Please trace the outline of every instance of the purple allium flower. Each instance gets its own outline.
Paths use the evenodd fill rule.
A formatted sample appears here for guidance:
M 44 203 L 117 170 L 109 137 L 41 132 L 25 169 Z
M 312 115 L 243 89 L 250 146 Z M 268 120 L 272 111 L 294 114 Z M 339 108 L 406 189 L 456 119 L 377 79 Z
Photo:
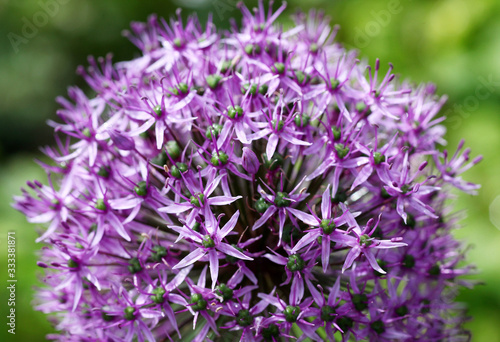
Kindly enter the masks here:
M 69 90 L 69 99 L 60 99 L 59 123 L 50 122 L 56 133 L 56 146 L 43 149 L 53 163 L 40 163 L 48 174 L 48 186 L 34 180 L 13 205 L 25 214 L 30 222 L 47 225 L 39 240 L 44 243 L 38 265 L 45 269 L 44 285 L 38 292 L 37 309 L 52 316 L 57 332 L 50 339 L 78 341 L 281 341 L 291 338 L 316 340 L 381 340 L 422 341 L 457 340 L 468 334 L 463 328 L 464 314 L 453 300 L 458 288 L 471 285 L 459 277 L 474 271 L 464 263 L 463 246 L 451 236 L 458 222 L 448 205 L 452 187 L 473 194 L 480 187 L 462 180 L 461 174 L 480 161 L 480 157 L 471 160 L 469 148 L 462 152 L 463 141 L 452 157 L 443 149 L 445 131 L 439 111 L 445 100 L 435 95 L 433 85 L 414 86 L 395 77 L 391 67 L 382 79 L 378 59 L 373 68 L 333 41 L 336 31 L 321 13 L 297 14 L 295 27 L 285 32 L 275 21 L 286 5 L 273 12 L 265 9 L 262 1 L 253 13 L 241 4 L 242 26 L 232 25 L 230 32 L 218 33 L 210 20 L 203 28 L 193 17 L 183 24 L 180 16 L 169 23 L 152 16 L 146 24 L 134 23 L 127 36 L 143 52 L 141 57 L 114 65 L 109 57 L 90 61 L 90 68 L 78 70 L 97 95 L 91 99 L 76 87 Z

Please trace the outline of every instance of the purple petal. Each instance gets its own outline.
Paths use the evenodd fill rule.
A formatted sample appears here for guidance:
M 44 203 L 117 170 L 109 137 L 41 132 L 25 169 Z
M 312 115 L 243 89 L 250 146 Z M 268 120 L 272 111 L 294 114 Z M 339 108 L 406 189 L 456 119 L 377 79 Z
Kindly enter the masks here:
M 282 245 L 281 244 L 283 231 L 285 220 L 286 222 L 286 215 L 285 210 L 280 209 L 278 213 L 279 219 L 279 237 L 278 246 Z
M 284 265 L 286 265 L 288 260 L 288 259 L 282 256 L 271 254 L 269 254 L 269 253 L 262 256 L 268 259 L 277 264 Z
M 226 196 L 213 196 L 215 197 L 211 197 L 206 201 L 210 204 L 208 205 L 217 205 L 221 206 L 222 205 L 226 205 L 231 203 L 243 197 L 241 196 L 232 197 Z
M 322 196 L 321 210 L 322 214 L 322 218 L 325 219 L 330 218 L 331 210 L 331 205 L 330 188 L 330 184 L 329 184 L 324 192 Z
M 359 246 L 354 246 L 349 252 L 346 257 L 346 259 L 342 268 L 342 273 L 344 273 L 344 271 L 352 266 L 352 265 L 356 258 L 357 259 L 361 252 L 361 250 Z
M 324 297 L 311 282 L 307 277 L 305 280 L 308 288 L 315 302 L 318 306 L 322 306 L 324 305 L 325 299 Z M 339 279 L 340 277 L 336 278 Z
M 240 213 L 238 209 L 236 212 L 231 218 L 222 228 L 218 234 L 219 239 L 222 240 L 227 234 L 233 230 L 238 220 Z
M 260 218 L 255 222 L 253 228 L 252 226 L 252 230 L 255 230 L 262 226 L 276 211 L 277 210 L 275 206 L 273 205 L 268 208 L 261 218 Z
M 244 146 L 243 150 L 242 159 L 242 165 L 245 170 L 252 175 L 254 175 L 258 172 L 260 165 L 259 161 L 256 154 L 249 148 Z
M 330 255 L 330 236 L 323 236 L 322 241 L 322 249 L 321 254 L 322 265 L 324 273 L 326 273 L 329 265 Z
M 295 254 L 297 251 L 315 241 L 320 234 L 319 231 L 316 230 L 314 231 L 309 232 L 301 238 L 293 248 L 291 251 L 292 254 Z
M 121 221 L 112 213 L 108 213 L 107 216 L 109 222 L 115 229 L 122 238 L 123 238 L 127 241 L 131 241 L 131 239 L 127 232 L 126 232 L 124 227 Z
M 291 135 L 292 134 L 284 133 L 286 134 L 282 134 L 282 138 L 287 141 L 291 143 L 291 144 L 305 146 L 310 146 L 311 144 L 311 143 L 300 140 Z
M 194 263 L 203 257 L 206 253 L 203 249 L 199 248 L 198 248 L 189 254 L 178 263 L 172 268 L 175 269 L 182 268 L 190 265 Z
M 287 211 L 296 217 L 303 222 L 309 225 L 314 226 L 318 226 L 318 220 L 313 216 L 296 209 L 292 208 L 286 208 Z
M 217 187 L 219 184 L 222 178 L 226 176 L 226 174 L 225 173 L 218 176 L 212 181 L 211 181 L 207 187 L 204 192 L 205 197 L 206 197 L 210 196 Z
M 274 154 L 275 151 L 279 140 L 279 136 L 274 133 L 273 132 L 269 138 L 266 148 L 266 154 L 268 159 L 270 160 Z
M 328 299 L 328 305 L 332 306 L 336 303 L 335 302 L 339 295 L 340 287 L 340 277 L 337 277 L 337 279 L 330 292 Z
M 372 166 L 369 164 L 368 164 L 361 169 L 358 174 L 350 189 L 352 189 L 351 190 L 355 188 L 359 185 L 364 183 L 369 177 L 372 174 L 373 170 Z
M 370 250 L 364 249 L 363 252 L 364 255 L 368 261 L 371 267 L 378 272 L 382 274 L 386 274 L 386 270 L 385 272 L 378 264 L 374 256 Z
M 114 144 L 118 149 L 127 151 L 134 150 L 135 148 L 135 144 L 134 140 L 130 137 L 125 135 L 121 132 L 117 130 L 113 129 L 108 131 L 108 133 L 110 137 Z
M 253 258 L 247 256 L 232 246 L 228 244 L 224 243 L 220 243 L 217 247 L 218 250 L 227 255 L 228 255 L 244 260 L 253 260 Z
M 214 289 L 217 281 L 219 268 L 219 261 L 216 250 L 210 250 L 208 253 L 210 266 L 210 270 L 212 281 L 212 290 Z
M 292 305 L 296 305 L 300 304 L 304 294 L 304 279 L 298 276 L 296 274 L 293 279 L 291 288 L 290 297 L 290 304 Z

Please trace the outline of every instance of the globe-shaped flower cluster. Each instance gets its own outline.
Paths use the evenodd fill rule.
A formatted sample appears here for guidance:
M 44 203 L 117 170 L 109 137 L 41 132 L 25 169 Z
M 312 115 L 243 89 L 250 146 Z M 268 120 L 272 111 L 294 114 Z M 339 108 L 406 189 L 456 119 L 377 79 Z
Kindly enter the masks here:
M 448 208 L 451 187 L 473 194 L 478 186 L 463 181 L 459 175 L 481 159 L 469 160 L 469 149 L 462 150 L 463 142 L 452 157 L 441 148 L 445 131 L 439 111 L 445 100 L 436 96 L 434 85 L 415 85 L 397 80 L 391 70 L 380 76 L 378 59 L 373 69 L 334 41 L 335 31 L 321 13 L 297 14 L 294 27 L 285 30 L 274 22 L 286 6 L 282 5 L 275 13 L 261 4 L 254 12 L 241 5 L 243 20 L 241 27 L 233 23 L 229 32 L 219 33 L 210 20 L 203 27 L 196 19 L 163 21 L 151 16 L 147 24 L 133 23 L 129 38 L 143 53 L 133 60 L 113 64 L 110 57 L 90 61 L 90 68 L 78 70 L 96 94 L 88 98 L 80 88 L 69 88 L 69 99 L 60 99 L 59 122 L 49 122 L 55 129 L 57 146 L 43 149 L 54 162 L 41 164 L 48 173 L 48 186 L 36 181 L 27 183 L 31 189 L 17 197 L 14 206 L 34 222 L 47 226 L 38 240 L 44 243 L 38 265 L 46 269 L 36 308 L 51 315 L 58 333 L 48 337 L 68 341 L 283 341 L 295 336 L 300 340 L 436 341 L 464 337 L 463 315 L 453 300 L 459 287 L 469 284 L 458 277 L 473 270 L 463 262 L 463 248 L 450 233 L 457 225 L 457 216 Z

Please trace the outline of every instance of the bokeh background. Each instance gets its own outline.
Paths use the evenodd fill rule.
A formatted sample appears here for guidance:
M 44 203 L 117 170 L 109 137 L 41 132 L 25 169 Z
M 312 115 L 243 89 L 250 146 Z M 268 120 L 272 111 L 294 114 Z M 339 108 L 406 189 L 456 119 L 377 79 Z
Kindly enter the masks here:
M 447 116 L 449 150 L 454 150 L 461 138 L 465 138 L 473 157 L 482 154 L 485 160 L 464 175 L 465 179 L 483 184 L 478 196 L 459 195 L 454 204 L 457 210 L 464 210 L 468 217 L 462 221 L 464 227 L 456 232 L 457 237 L 470 246 L 469 261 L 477 265 L 478 273 L 468 278 L 479 283 L 473 290 L 463 290 L 459 296 L 472 318 L 467 324 L 473 335 L 473 341 L 500 342 L 500 31 L 500 2 L 496 0 L 289 0 L 287 10 L 281 21 L 285 26 L 290 25 L 289 16 L 298 10 L 323 9 L 341 27 L 337 40 L 349 48 L 356 48 L 372 65 L 377 57 L 386 68 L 390 61 L 394 64 L 396 73 L 417 82 L 434 82 L 440 94 L 448 94 L 450 100 L 442 113 Z M 167 18 L 173 16 L 176 8 L 183 8 L 182 17 L 195 11 L 203 22 L 211 11 L 215 22 L 221 28 L 227 28 L 231 17 L 240 18 L 235 0 L 105 0 L 0 0 L 0 266 L 0 341 L 43 341 L 52 328 L 45 317 L 32 309 L 33 289 L 37 283 L 36 250 L 42 247 L 35 243 L 37 228 L 27 223 L 24 217 L 10 208 L 11 196 L 19 193 L 26 180 L 44 179 L 43 171 L 32 161 L 40 155 L 38 146 L 52 143 L 51 131 L 45 123 L 48 118 L 55 118 L 55 96 L 64 95 L 69 85 L 87 86 L 75 73 L 77 65 L 86 65 L 88 55 L 103 56 L 112 51 L 116 61 L 134 58 L 139 51 L 120 34 L 133 21 L 145 21 L 149 14 L 154 13 Z M 17 239 L 17 327 L 15 337 L 7 333 L 6 248 L 7 231 L 15 231 Z M 257 5 L 255 1 L 244 1 L 249 6 Z

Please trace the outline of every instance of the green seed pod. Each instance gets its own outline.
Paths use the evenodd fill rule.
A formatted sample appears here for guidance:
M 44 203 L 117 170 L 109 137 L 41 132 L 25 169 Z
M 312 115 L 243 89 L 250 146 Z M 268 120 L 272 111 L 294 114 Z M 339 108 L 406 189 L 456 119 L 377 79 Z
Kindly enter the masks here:
M 290 271 L 295 272 L 301 271 L 304 269 L 305 265 L 305 262 L 298 254 L 294 254 L 289 256 L 286 266 Z
M 134 320 L 135 318 L 135 308 L 130 306 L 129 306 L 124 309 L 124 318 L 127 320 Z
M 144 181 L 140 181 L 134 188 L 135 193 L 139 196 L 144 197 L 147 195 L 147 183 Z

